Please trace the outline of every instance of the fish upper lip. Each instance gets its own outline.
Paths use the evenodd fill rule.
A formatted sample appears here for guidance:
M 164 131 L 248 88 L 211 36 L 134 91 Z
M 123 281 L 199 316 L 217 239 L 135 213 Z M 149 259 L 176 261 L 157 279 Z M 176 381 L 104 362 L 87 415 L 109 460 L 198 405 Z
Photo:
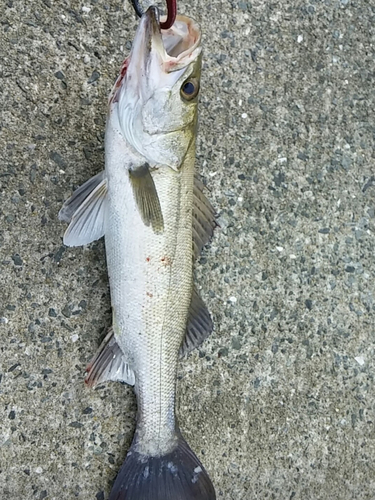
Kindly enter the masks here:
M 147 20 L 149 24 L 149 26 L 152 32 L 158 32 L 160 35 L 160 15 L 159 10 L 156 6 L 152 5 L 147 9 L 147 10 L 145 14 Z
M 156 48 L 160 55 L 164 58 L 166 54 L 163 43 L 162 38 L 160 26 L 160 16 L 159 9 L 155 6 L 150 6 L 144 15 L 146 24 L 145 30 L 146 32 L 145 40 L 146 38 L 146 47 L 147 53 L 151 52 L 152 48 Z

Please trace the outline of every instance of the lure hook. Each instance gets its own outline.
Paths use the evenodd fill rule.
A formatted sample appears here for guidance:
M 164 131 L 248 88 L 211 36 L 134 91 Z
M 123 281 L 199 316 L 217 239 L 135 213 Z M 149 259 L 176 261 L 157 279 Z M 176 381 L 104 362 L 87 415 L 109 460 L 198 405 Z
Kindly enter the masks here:
M 160 29 L 169 29 L 174 23 L 176 18 L 177 10 L 176 0 L 166 0 L 167 8 L 167 17 L 166 21 L 160 24 Z M 138 17 L 143 17 L 144 11 L 140 5 L 139 0 L 131 0 L 131 3 Z

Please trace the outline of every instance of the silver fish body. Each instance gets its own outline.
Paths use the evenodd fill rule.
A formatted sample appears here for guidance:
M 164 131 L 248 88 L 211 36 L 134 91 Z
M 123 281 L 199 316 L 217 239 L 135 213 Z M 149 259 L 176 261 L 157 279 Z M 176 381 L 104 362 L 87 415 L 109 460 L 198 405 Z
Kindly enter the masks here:
M 162 235 L 155 233 L 151 226 L 143 225 L 132 191 L 128 170 L 117 159 L 119 150 L 128 158 L 128 152 L 124 143 L 123 148 L 116 147 L 116 157 L 112 158 L 112 147 L 107 147 L 108 210 L 106 216 L 106 249 L 113 313 L 115 338 L 135 374 L 135 387 L 138 405 L 137 448 L 140 453 L 149 454 L 165 453 L 175 445 L 175 430 L 174 403 L 176 372 L 179 349 L 184 336 L 192 292 L 192 215 L 194 159 L 190 153 L 178 172 L 166 167 L 152 173 L 159 198 L 164 221 L 164 230 Z M 107 130 L 107 145 L 119 141 L 110 121 Z
M 104 234 L 113 314 L 113 326 L 88 368 L 87 382 L 90 387 L 107 380 L 120 380 L 134 385 L 138 404 L 137 425 L 132 445 L 113 487 L 109 500 L 215 500 L 215 492 L 207 473 L 180 433 L 175 415 L 175 391 L 177 364 L 180 351 L 187 352 L 201 343 L 212 330 L 212 323 L 203 303 L 193 289 L 193 245 L 196 255 L 211 236 L 215 225 L 212 207 L 204 195 L 194 167 L 197 108 L 201 59 L 200 34 L 198 26 L 188 18 L 179 15 L 173 28 L 160 34 L 157 9 L 151 6 L 141 20 L 130 56 L 110 96 L 105 143 L 105 170 L 79 188 L 60 210 L 60 219 L 71 221 L 64 238 L 65 244 L 73 246 L 88 243 Z

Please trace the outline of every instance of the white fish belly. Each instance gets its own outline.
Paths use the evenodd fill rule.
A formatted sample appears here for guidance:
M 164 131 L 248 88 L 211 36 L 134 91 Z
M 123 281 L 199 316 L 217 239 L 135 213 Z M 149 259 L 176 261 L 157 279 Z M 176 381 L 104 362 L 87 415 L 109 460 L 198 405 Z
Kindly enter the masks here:
M 192 292 L 192 200 L 194 168 L 192 163 L 177 172 L 162 166 L 152 173 L 161 206 L 164 222 L 164 231 L 160 234 L 155 234 L 152 228 L 145 226 L 139 214 L 126 166 L 107 164 L 108 190 L 108 201 L 105 228 L 105 237 L 108 269 L 110 282 L 114 329 L 117 341 L 135 374 L 138 412 L 137 440 L 140 452 L 152 455 L 166 452 L 173 446 L 175 438 L 174 406 L 176 371 L 179 347 L 185 333 L 187 316 Z

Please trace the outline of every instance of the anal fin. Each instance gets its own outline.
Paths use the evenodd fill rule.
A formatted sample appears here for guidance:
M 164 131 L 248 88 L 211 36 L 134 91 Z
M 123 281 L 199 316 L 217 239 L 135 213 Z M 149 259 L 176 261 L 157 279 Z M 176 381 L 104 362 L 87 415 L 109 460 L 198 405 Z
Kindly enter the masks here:
M 213 323 L 210 314 L 195 288 L 194 288 L 189 312 L 185 338 L 182 343 L 180 349 L 180 355 L 183 356 L 187 354 L 202 344 L 205 339 L 213 332 Z
M 86 369 L 85 383 L 90 387 L 94 387 L 99 384 L 106 381 L 117 381 L 124 382 L 130 385 L 134 385 L 135 381 L 135 376 L 133 371 L 125 360 L 123 353 L 118 345 L 114 336 L 113 328 L 111 328 L 101 344 L 94 357 Z
M 159 199 L 155 184 L 149 169 L 149 166 L 146 162 L 144 165 L 129 171 L 129 175 L 135 200 L 141 217 L 143 222 L 146 226 L 151 226 L 153 230 L 156 234 L 163 232 L 164 226 L 164 222 Z

